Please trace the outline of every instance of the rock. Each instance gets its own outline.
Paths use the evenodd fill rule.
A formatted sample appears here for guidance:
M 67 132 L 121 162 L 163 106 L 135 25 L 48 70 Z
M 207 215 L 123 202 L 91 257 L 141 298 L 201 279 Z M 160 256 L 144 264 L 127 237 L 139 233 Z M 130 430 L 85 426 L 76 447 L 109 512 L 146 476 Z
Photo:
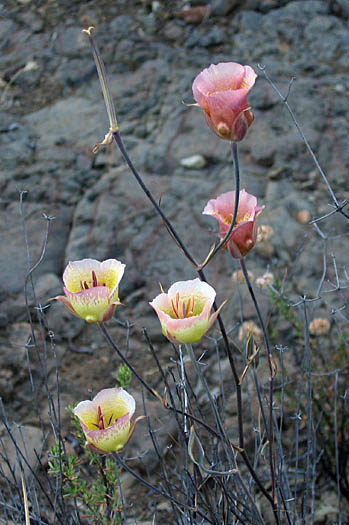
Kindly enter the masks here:
M 62 294 L 62 288 L 63 284 L 62 279 L 55 274 L 51 273 L 47 273 L 45 274 L 40 274 L 35 284 L 35 292 L 37 300 L 42 304 L 46 303 L 48 299 L 57 295 Z
M 349 18 L 349 0 L 335 0 L 334 4 L 335 5 L 331 8 L 336 10 L 335 14 L 344 18 L 347 19 Z
M 11 335 L 6 337 L 6 341 L 0 341 L 0 357 L 2 365 L 0 372 L 0 396 L 6 401 L 10 400 L 13 396 L 16 388 L 27 378 L 27 369 L 26 344 L 30 341 L 31 335 L 31 329 L 29 323 L 13 323 L 11 326 Z
M 6 211 L 8 222 L 6 226 L 0 227 L 0 241 L 7 247 L 6 251 L 2 251 L 0 255 L 0 287 L 8 294 L 16 294 L 23 291 L 26 277 L 28 270 L 28 264 L 31 268 L 39 259 L 44 245 L 46 223 L 41 216 L 45 209 L 39 204 L 25 203 L 24 208 L 29 247 L 31 256 L 30 263 L 26 261 L 26 251 L 25 247 L 22 221 L 18 211 L 18 206 L 16 202 L 7 206 Z M 33 273 L 34 277 L 39 273 L 47 272 L 60 273 L 63 266 L 65 246 L 67 240 L 70 220 L 70 214 L 68 208 L 56 209 L 56 220 L 51 222 L 49 240 L 46 247 L 44 256 L 38 270 Z M 54 209 L 49 210 L 54 213 Z
M 180 164 L 184 167 L 188 169 L 200 169 L 205 167 L 206 165 L 206 159 L 201 155 L 194 155 L 189 157 L 183 158 L 180 162 Z
M 25 476 L 30 479 L 32 470 L 35 470 L 38 463 L 36 453 L 40 455 L 44 438 L 42 432 L 39 428 L 29 425 L 18 426 L 14 424 L 10 427 L 11 434 L 19 450 L 18 453 L 11 438 L 4 429 L 0 440 L 2 448 L 2 452 L 0 459 L 1 471 L 11 479 L 13 471 L 18 483 L 20 483 L 22 468 Z M 26 460 L 25 462 L 21 455 L 21 453 Z
M 183 28 L 176 24 L 171 21 L 170 21 L 166 23 L 163 32 L 164 30 L 164 36 L 171 41 L 176 41 L 181 40 L 181 39 L 183 35 Z
M 239 0 L 211 0 L 210 4 L 213 10 L 213 14 L 219 16 L 224 16 L 237 7 L 241 5 L 241 1 Z
M 72 26 L 68 27 L 64 26 L 57 29 L 56 45 L 56 49 L 57 53 L 73 58 L 77 58 L 90 53 L 90 48 L 88 39 L 86 35 L 82 32 L 81 27 L 77 26 Z

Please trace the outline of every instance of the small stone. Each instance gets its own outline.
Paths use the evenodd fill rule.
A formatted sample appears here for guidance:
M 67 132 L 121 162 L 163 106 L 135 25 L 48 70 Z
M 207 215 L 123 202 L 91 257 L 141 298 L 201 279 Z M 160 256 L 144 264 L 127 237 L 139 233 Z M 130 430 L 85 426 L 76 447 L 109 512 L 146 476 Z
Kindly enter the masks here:
M 171 21 L 170 21 L 165 25 L 164 30 L 164 35 L 167 39 L 171 41 L 175 41 L 182 38 L 183 32 L 183 28 L 176 24 Z
M 309 223 L 311 219 L 311 215 L 309 211 L 307 210 L 302 210 L 298 212 L 297 217 L 297 221 L 301 224 L 305 224 Z
M 180 161 L 181 166 L 182 166 L 188 169 L 200 169 L 205 167 L 207 163 L 205 158 L 202 155 L 198 154 L 197 155 L 193 155 L 189 157 L 185 158 Z
M 203 20 L 209 16 L 211 12 L 211 7 L 202 5 L 200 6 L 196 6 L 191 8 L 187 8 L 182 10 L 178 13 L 178 17 L 182 19 L 185 23 L 196 24 L 200 24 Z

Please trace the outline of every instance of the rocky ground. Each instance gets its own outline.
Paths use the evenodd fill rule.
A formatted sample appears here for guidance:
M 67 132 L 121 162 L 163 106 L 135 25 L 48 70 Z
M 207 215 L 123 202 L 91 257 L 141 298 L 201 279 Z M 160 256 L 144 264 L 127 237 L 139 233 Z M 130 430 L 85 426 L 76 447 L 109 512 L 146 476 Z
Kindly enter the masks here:
M 143 341 L 141 329 L 146 326 L 165 363 L 171 351 L 161 335 L 157 318 L 147 303 L 158 293 L 160 281 L 166 290 L 173 281 L 196 277 L 195 271 L 181 254 L 113 146 L 92 153 L 93 144 L 101 140 L 109 127 L 88 40 L 80 30 L 94 24 L 96 40 L 106 64 L 122 135 L 135 164 L 196 258 L 203 261 L 215 238 L 213 221 L 201 214 L 207 200 L 233 188 L 232 158 L 228 143 L 217 139 L 206 126 L 201 111 L 183 104 L 192 102 L 191 83 L 198 73 L 213 62 L 235 61 L 252 66 L 260 75 L 249 98 L 256 118 L 246 140 L 239 145 L 242 186 L 266 206 L 260 222 L 273 227 L 272 239 L 260 243 L 248 259 L 248 266 L 256 278 L 269 269 L 285 281 L 288 296 L 295 301 L 301 296 L 316 297 L 323 270 L 324 245 L 335 257 L 342 281 L 349 277 L 342 272 L 347 262 L 347 221 L 337 213 L 319 224 L 321 234 L 308 224 L 310 217 L 318 217 L 330 212 L 331 197 L 285 108 L 257 65 L 261 65 L 285 95 L 291 78 L 295 77 L 288 99 L 340 202 L 348 197 L 348 120 L 345 112 L 348 102 L 348 29 L 349 3 L 345 0 L 330 1 L 214 0 L 205 9 L 204 2 L 190 2 L 191 7 L 203 6 L 202 10 L 186 11 L 188 3 L 179 1 L 85 2 L 8 0 L 0 3 L 0 185 L 1 189 L 0 260 L 0 395 L 4 400 L 9 419 L 22 423 L 35 435 L 36 421 L 29 407 L 30 385 L 24 363 L 31 332 L 23 293 L 26 271 L 39 259 L 45 238 L 46 224 L 42 214 L 52 217 L 44 259 L 33 273 L 37 302 L 47 306 L 49 298 L 62 292 L 61 276 L 67 262 L 87 257 L 99 259 L 116 258 L 128 265 L 119 290 L 124 307 L 117 310 L 117 320 L 134 322 L 129 357 L 156 387 L 155 367 Z M 71 317 L 60 304 L 51 304 L 46 313 L 47 329 L 54 340 L 60 364 L 61 406 L 87 397 L 89 388 L 95 391 L 113 384 L 117 364 L 96 328 Z M 253 308 L 231 278 L 235 268 L 226 254 L 220 253 L 206 271 L 210 281 L 217 290 L 218 300 L 230 299 L 222 314 L 234 337 L 242 320 L 254 319 Z M 334 292 L 313 303 L 311 316 L 326 315 L 342 306 L 344 298 Z M 125 342 L 125 327 L 111 320 L 110 331 L 117 340 Z M 326 278 L 334 283 L 337 270 L 329 257 Z M 48 360 L 49 386 L 55 388 L 55 365 Z M 266 316 L 271 305 L 261 293 L 262 309 Z M 129 454 L 140 453 L 143 445 L 136 440 Z M 30 263 L 26 252 L 23 223 L 26 229 L 30 252 Z M 30 307 L 35 307 L 34 297 L 29 293 Z M 63 424 L 68 424 L 67 416 L 63 413 Z M 339 315 L 332 322 L 343 321 Z M 214 383 L 214 366 L 210 380 Z

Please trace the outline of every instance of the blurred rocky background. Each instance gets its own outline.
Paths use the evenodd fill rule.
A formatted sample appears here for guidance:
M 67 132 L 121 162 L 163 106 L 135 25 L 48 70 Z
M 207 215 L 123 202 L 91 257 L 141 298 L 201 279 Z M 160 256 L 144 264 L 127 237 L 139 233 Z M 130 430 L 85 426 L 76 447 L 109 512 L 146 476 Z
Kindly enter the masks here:
M 99 259 L 117 258 L 128 265 L 119 290 L 124 307 L 117 308 L 116 319 L 134 322 L 128 356 L 150 377 L 154 368 L 140 332 L 144 325 L 157 345 L 165 345 L 156 316 L 147 303 L 159 292 L 159 281 L 166 290 L 173 281 L 196 277 L 195 271 L 179 251 L 113 145 L 93 155 L 92 148 L 109 129 L 101 91 L 87 37 L 80 30 L 95 25 L 94 36 L 106 65 L 120 127 L 128 152 L 164 210 L 198 262 L 204 259 L 215 239 L 215 221 L 201 215 L 206 201 L 234 188 L 232 157 L 229 144 L 211 133 L 200 110 L 182 103 L 192 103 L 191 83 L 197 74 L 212 63 L 234 61 L 251 65 L 260 75 L 249 97 L 256 118 L 247 137 L 239 146 L 242 186 L 266 206 L 259 223 L 272 226 L 273 237 L 260 243 L 246 261 L 256 279 L 269 269 L 284 282 L 289 296 L 295 301 L 301 296 L 316 297 L 324 269 L 323 254 L 334 252 L 340 272 L 348 261 L 347 222 L 337 213 L 319 225 L 322 235 L 308 221 L 332 211 L 332 200 L 285 107 L 258 67 L 263 66 L 285 96 L 294 77 L 288 100 L 339 200 L 348 199 L 348 101 L 349 91 L 348 34 L 349 0 L 281 0 L 144 1 L 128 0 L 90 2 L 6 0 L 0 2 L 0 179 L 2 216 L 0 226 L 0 392 L 13 419 L 35 426 L 26 404 L 30 390 L 24 365 L 31 338 L 24 296 L 25 279 L 29 269 L 37 263 L 45 245 L 44 259 L 32 274 L 36 296 L 29 289 L 28 302 L 33 313 L 38 304 L 46 308 L 49 298 L 62 292 L 61 276 L 67 262 L 87 257 Z M 52 304 L 45 310 L 49 337 L 54 340 L 61 365 L 62 406 L 86 398 L 88 389 L 95 391 L 114 382 L 111 354 L 97 329 L 71 317 L 60 304 Z M 245 289 L 232 280 L 234 262 L 222 251 L 206 270 L 211 284 L 217 288 L 218 302 L 230 299 L 222 314 L 234 337 L 241 321 L 254 319 L 253 307 L 245 298 Z M 313 316 L 341 308 L 340 295 L 328 294 L 314 303 Z M 126 328 L 111 320 L 110 331 L 123 342 Z M 329 259 L 325 279 L 335 283 L 336 269 Z M 265 316 L 268 312 L 268 302 L 260 295 Z M 49 376 L 56 369 L 48 364 Z M 87 350 L 83 356 L 75 350 Z M 47 246 L 45 238 L 49 219 Z

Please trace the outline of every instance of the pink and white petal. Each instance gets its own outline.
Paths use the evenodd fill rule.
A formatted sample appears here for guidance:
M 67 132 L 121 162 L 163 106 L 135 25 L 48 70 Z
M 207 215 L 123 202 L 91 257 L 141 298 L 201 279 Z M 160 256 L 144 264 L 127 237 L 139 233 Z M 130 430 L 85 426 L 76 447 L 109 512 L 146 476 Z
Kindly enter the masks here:
M 249 122 L 246 116 L 247 113 L 250 113 L 247 111 L 242 111 L 235 121 L 233 127 L 233 131 L 231 136 L 231 140 L 235 142 L 238 142 L 243 140 L 247 133 L 249 126 Z
M 215 297 L 215 290 L 211 286 L 197 278 L 196 279 L 184 281 L 179 281 L 175 283 L 170 287 L 168 291 L 168 295 L 170 300 L 174 300 L 176 298 L 176 294 L 179 293 L 180 298 L 185 301 L 191 297 L 193 294 L 195 298 L 201 301 L 201 298 L 205 298 L 205 302 L 213 297 L 213 301 Z
M 103 429 L 91 430 L 82 425 L 82 427 L 88 441 L 97 448 L 100 452 L 113 452 L 121 450 L 124 447 L 128 440 L 130 429 L 130 418 L 129 414 L 126 414 L 120 418 L 110 427 Z
M 168 294 L 165 293 L 161 293 L 153 299 L 153 301 L 149 303 L 154 309 L 157 313 L 159 316 L 159 311 L 160 311 L 171 317 L 171 316 L 175 315 L 174 314 L 172 307 Z
M 228 249 L 233 257 L 241 258 L 241 256 L 245 256 L 251 250 L 255 243 L 254 225 L 254 221 L 241 222 L 234 230 L 227 244 Z M 237 253 L 236 247 L 240 253 L 234 256 L 233 253 Z
M 261 212 L 265 209 L 265 205 L 261 206 L 257 206 L 255 210 L 255 217 L 257 218 Z
M 65 286 L 70 292 L 75 293 L 81 291 L 81 284 L 86 282 L 89 287 L 93 286 L 92 279 L 92 271 L 94 271 L 97 276 L 100 266 L 100 262 L 96 260 L 87 258 L 82 260 L 76 261 L 70 261 L 67 266 L 63 274 L 63 281 Z
M 98 416 L 97 411 L 93 402 L 88 400 L 80 402 L 73 410 L 74 415 L 78 417 L 81 423 L 83 423 L 86 427 L 90 429 L 94 429 L 98 428 Z
M 215 199 L 211 199 L 207 204 L 204 209 L 203 214 L 210 215 L 216 218 L 223 229 L 228 230 L 230 224 L 231 224 L 234 212 L 235 198 L 235 191 L 230 191 L 220 195 Z
M 109 288 L 101 286 L 100 287 L 96 287 L 76 293 L 71 293 L 67 290 L 65 290 L 66 296 L 75 312 L 74 313 L 88 322 L 102 322 L 104 318 L 105 312 L 110 308 L 109 295 Z
M 255 210 L 257 205 L 257 198 L 253 195 L 250 194 L 245 191 L 245 189 L 240 190 L 239 199 L 239 212 L 238 214 L 241 219 L 246 216 L 250 216 L 253 220 Z
M 94 397 L 93 402 L 96 412 L 97 412 L 99 405 L 108 425 L 109 420 L 113 421 L 120 418 L 128 412 L 130 419 L 135 411 L 135 399 L 127 392 L 121 388 L 108 388 L 102 390 Z
M 231 130 L 236 119 L 241 113 L 249 108 L 249 105 L 246 91 L 242 89 L 240 89 L 233 91 L 226 91 L 214 94 L 208 97 L 207 102 L 210 117 L 216 127 L 222 122 L 225 123 Z
M 234 90 L 239 88 L 245 74 L 245 68 L 239 64 L 232 62 L 227 63 L 220 63 L 216 65 L 212 64 L 209 68 L 204 69 L 196 78 L 193 84 L 193 89 L 194 97 L 200 105 L 200 103 L 195 96 L 198 92 L 206 95 L 210 95 L 216 92 L 228 90 Z
M 248 66 L 244 66 L 245 72 L 244 77 L 241 83 L 240 87 L 247 90 L 248 91 L 254 86 L 256 79 L 258 75 L 255 72 L 251 67 L 247 65 Z

